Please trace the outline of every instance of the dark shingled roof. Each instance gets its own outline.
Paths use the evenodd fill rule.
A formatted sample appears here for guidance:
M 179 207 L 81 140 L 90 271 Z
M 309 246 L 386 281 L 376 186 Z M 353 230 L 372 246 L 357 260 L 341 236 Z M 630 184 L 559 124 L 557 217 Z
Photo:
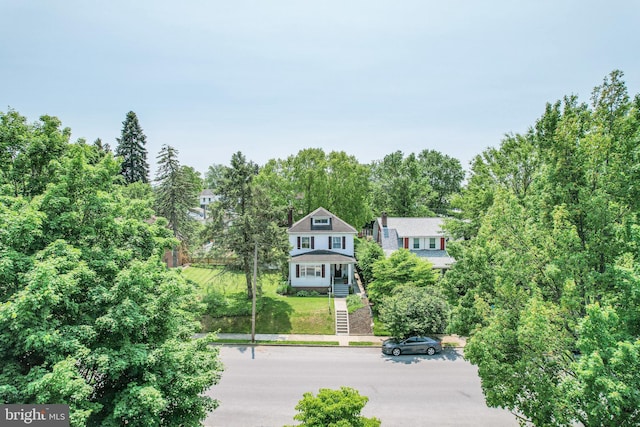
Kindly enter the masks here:
M 313 251 L 304 253 L 294 256 L 290 258 L 289 262 L 301 263 L 306 262 L 310 263 L 325 262 L 337 264 L 347 264 L 356 262 L 355 258 L 349 256 L 326 250 L 315 250 Z
M 342 220 L 335 215 L 325 209 L 320 207 L 295 223 L 288 229 L 288 233 L 350 233 L 357 234 L 357 230 L 353 227 Z M 331 218 L 330 226 L 320 227 L 316 226 L 312 228 L 312 217 L 327 217 Z

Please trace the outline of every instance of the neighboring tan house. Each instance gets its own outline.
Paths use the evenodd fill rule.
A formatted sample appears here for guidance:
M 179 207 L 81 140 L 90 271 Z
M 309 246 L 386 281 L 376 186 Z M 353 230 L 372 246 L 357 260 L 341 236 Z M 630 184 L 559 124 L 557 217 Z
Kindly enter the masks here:
M 427 259 L 433 264 L 433 268 L 443 272 L 450 268 L 455 262 L 454 258 L 450 257 L 446 250 L 447 239 L 442 229 L 444 219 L 437 217 L 407 218 L 403 217 L 387 217 L 385 212 L 375 222 L 373 226 L 373 239 L 380 245 L 387 256 L 393 252 L 401 248 L 407 249 L 419 256 Z
M 288 232 L 291 249 L 289 261 L 289 282 L 294 289 L 314 290 L 322 293 L 333 292 L 337 296 L 344 296 L 348 294 L 350 286 L 354 283 L 354 266 L 356 262 L 354 255 L 354 237 L 357 233 L 356 229 L 322 207 L 317 209 L 300 220 L 292 224 L 290 219 Z

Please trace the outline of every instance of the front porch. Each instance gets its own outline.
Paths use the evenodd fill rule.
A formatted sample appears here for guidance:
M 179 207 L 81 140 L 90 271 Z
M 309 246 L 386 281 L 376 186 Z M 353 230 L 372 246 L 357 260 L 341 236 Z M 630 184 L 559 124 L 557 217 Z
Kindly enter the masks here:
M 355 271 L 355 258 L 329 251 L 319 250 L 291 257 L 290 260 L 290 283 L 293 288 L 326 288 L 321 291 L 328 291 L 333 293 L 337 296 L 344 296 L 348 295 L 350 286 L 354 283 Z

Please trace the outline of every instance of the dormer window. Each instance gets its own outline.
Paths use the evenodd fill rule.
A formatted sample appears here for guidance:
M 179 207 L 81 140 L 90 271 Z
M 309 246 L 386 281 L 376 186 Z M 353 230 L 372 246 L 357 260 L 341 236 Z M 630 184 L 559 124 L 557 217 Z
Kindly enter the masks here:
M 312 217 L 311 220 L 311 229 L 314 230 L 330 230 L 332 229 L 331 222 L 331 218 L 326 216 L 323 216 L 319 217 Z

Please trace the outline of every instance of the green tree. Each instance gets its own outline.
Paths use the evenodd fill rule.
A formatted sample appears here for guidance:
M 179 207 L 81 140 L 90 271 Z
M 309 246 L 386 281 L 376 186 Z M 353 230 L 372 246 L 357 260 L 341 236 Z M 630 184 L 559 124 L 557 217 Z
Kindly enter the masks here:
M 171 146 L 163 145 L 157 159 L 158 167 L 156 178 L 157 187 L 155 192 L 156 198 L 156 210 L 157 214 L 166 218 L 175 237 L 183 240 L 187 239 L 192 229 L 191 224 L 193 220 L 189 215 L 189 210 L 198 204 L 198 195 L 201 189 L 199 185 L 199 178 L 193 170 L 180 165 L 178 158 L 179 151 Z
M 640 96 L 631 101 L 619 71 L 614 71 L 594 90 L 591 104 L 580 103 L 575 95 L 546 106 L 544 114 L 525 135 L 508 135 L 498 149 L 489 149 L 475 160 L 469 182 L 459 200 L 468 226 L 462 235 L 468 240 L 452 243 L 449 249 L 458 261 L 441 282 L 453 309 L 450 330 L 471 333 L 464 355 L 477 366 L 488 405 L 508 408 L 524 422 L 536 425 L 634 425 L 638 423 L 637 385 L 640 377 L 637 368 L 639 326 L 638 305 L 638 188 L 640 152 Z
M 254 182 L 259 170 L 256 164 L 247 160 L 240 151 L 232 156 L 230 166 L 224 168 L 222 177 L 216 190 L 219 199 L 212 208 L 212 221 L 207 224 L 206 237 L 216 242 L 222 251 L 236 255 L 246 279 L 248 299 L 253 297 L 252 283 L 255 247 L 258 247 L 259 270 L 283 265 L 287 258 L 289 250 L 289 245 L 285 230 L 281 225 L 287 214 L 284 209 L 273 206 L 268 196 L 262 187 Z
M 411 154 L 406 157 L 400 150 L 386 156 L 383 160 L 374 162 L 371 166 L 372 192 L 372 211 L 377 213 L 386 212 L 391 216 L 408 217 L 430 216 L 434 214 L 430 208 L 436 196 L 415 154 Z
M 564 377 L 560 385 L 560 392 L 567 395 L 566 401 L 578 401 L 583 403 L 561 408 L 569 413 L 566 420 L 577 420 L 585 425 L 593 426 L 598 425 L 603 426 L 640 425 L 640 376 L 637 372 L 640 368 L 640 339 L 633 342 L 625 340 L 624 327 L 613 307 L 601 307 L 598 303 L 587 306 L 587 315 L 582 321 L 579 328 L 580 336 L 578 347 L 582 357 L 572 365 L 574 375 Z
M 121 133 L 121 137 L 117 139 L 118 145 L 116 149 L 116 155 L 122 159 L 121 173 L 124 177 L 126 183 L 128 184 L 139 181 L 145 183 L 149 182 L 149 166 L 147 161 L 146 138 L 140 125 L 136 114 L 132 111 L 129 111 L 123 123 L 123 127 Z
M 365 396 L 361 396 L 358 391 L 352 388 L 342 386 L 339 390 L 325 389 L 320 389 L 316 396 L 309 392 L 303 393 L 303 399 L 299 401 L 295 408 L 299 413 L 294 416 L 294 419 L 302 422 L 298 426 L 313 427 L 376 427 L 381 425 L 380 420 L 374 417 L 369 418 L 359 415 L 369 399 Z
M 193 333 L 199 330 L 198 315 L 200 308 L 196 301 L 194 288 L 176 271 L 169 271 L 160 261 L 161 254 L 175 243 L 163 218 L 150 224 L 150 216 L 130 215 L 131 195 L 141 198 L 149 197 L 148 186 L 118 187 L 120 165 L 112 156 L 106 155 L 94 165 L 86 160 L 88 145 L 74 144 L 63 148 L 65 154 L 49 164 L 59 172 L 49 178 L 45 192 L 35 197 L 4 195 L 0 207 L 0 224 L 6 232 L 0 233 L 0 253 L 7 254 L 0 263 L 0 273 L 9 284 L 0 295 L 0 328 L 6 332 L 0 335 L 0 401 L 7 403 L 62 403 L 70 405 L 71 425 L 198 425 L 217 404 L 202 393 L 218 380 L 221 370 L 216 350 L 207 345 L 211 340 L 192 340 Z M 147 213 L 151 202 L 137 202 Z
M 447 303 L 433 287 L 420 288 L 411 286 L 400 286 L 394 289 L 392 295 L 384 297 L 381 302 L 379 310 L 380 320 L 393 337 L 401 339 L 414 335 L 428 335 L 444 333 L 446 329 L 449 315 L 449 308 Z
M 225 166 L 220 164 L 216 164 L 209 166 L 205 174 L 204 183 L 204 188 L 208 189 L 212 189 L 212 190 L 217 188 L 223 176 Z
M 290 206 L 294 214 L 294 221 L 301 218 L 319 207 L 327 209 L 356 228 L 361 227 L 372 218 L 369 208 L 369 168 L 358 162 L 356 158 L 341 151 L 327 153 L 318 148 L 300 150 L 296 155 L 283 160 L 271 160 L 261 169 L 257 182 L 267 191 L 275 206 Z
M 56 160 L 65 154 L 71 133 L 69 128 L 60 129 L 61 123 L 58 118 L 46 115 L 40 116 L 40 121 L 31 125 L 27 123 L 26 119 L 14 110 L 10 110 L 7 114 L 0 113 L 0 183 L 9 185 L 12 190 L 13 195 L 22 195 L 30 197 L 40 194 L 44 191 L 48 182 L 56 173 Z
M 370 283 L 373 279 L 373 266 L 375 262 L 383 258 L 384 258 L 384 253 L 380 245 L 369 239 L 356 239 L 355 255 L 358 263 L 358 267 L 361 277 L 365 284 Z
M 452 197 L 461 191 L 465 174 L 459 160 L 434 150 L 423 150 L 417 155 L 417 160 L 421 167 L 421 173 L 427 180 L 435 195 L 428 208 L 441 215 L 446 215 L 450 213 Z
M 437 275 L 429 261 L 420 257 L 406 249 L 400 249 L 395 251 L 388 257 L 377 260 L 372 266 L 373 272 L 373 280 L 368 286 L 368 292 L 370 300 L 375 303 L 381 302 L 384 297 L 391 295 L 394 289 L 398 286 L 405 285 L 423 287 L 435 284 L 437 280 Z

